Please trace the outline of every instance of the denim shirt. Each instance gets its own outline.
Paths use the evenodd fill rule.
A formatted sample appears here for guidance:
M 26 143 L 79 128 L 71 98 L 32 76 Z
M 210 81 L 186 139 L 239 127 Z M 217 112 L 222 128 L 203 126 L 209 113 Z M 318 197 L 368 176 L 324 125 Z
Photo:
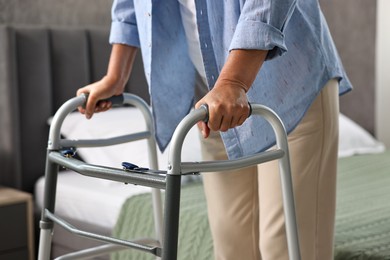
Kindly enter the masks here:
M 315 98 L 327 81 L 333 78 L 339 79 L 339 93 L 343 94 L 352 89 L 337 52 L 317 0 L 195 0 L 200 43 L 209 89 L 213 87 L 230 51 L 234 49 L 260 49 L 269 51 L 267 58 L 247 95 L 250 102 L 266 105 L 275 111 L 283 121 L 288 133 L 296 127 Z M 194 106 L 194 86 L 196 71 L 189 57 L 187 44 L 177 0 L 115 0 L 113 4 L 110 43 L 121 43 L 141 48 L 145 72 L 150 91 L 152 108 L 155 119 L 157 143 L 162 151 L 166 148 L 178 123 Z M 241 126 L 229 130 L 222 135 L 229 158 L 236 158 L 262 151 L 276 143 L 273 130 L 265 120 L 257 116 L 252 116 Z

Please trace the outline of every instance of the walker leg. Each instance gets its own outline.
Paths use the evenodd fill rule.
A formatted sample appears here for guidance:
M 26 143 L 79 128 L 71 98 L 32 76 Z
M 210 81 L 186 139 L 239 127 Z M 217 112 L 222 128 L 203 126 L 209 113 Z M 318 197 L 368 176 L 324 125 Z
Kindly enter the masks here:
M 48 228 L 49 229 L 44 229 L 41 227 L 39 243 L 38 260 L 49 260 L 50 258 L 51 249 L 52 235 L 52 229 Z
M 180 207 L 181 181 L 181 175 L 174 175 L 168 174 L 167 177 L 165 200 L 165 214 L 164 218 L 165 224 L 164 236 L 163 245 L 162 260 L 177 260 L 178 240 L 179 219 Z
M 38 260 L 50 260 L 52 236 L 54 224 L 50 219 L 45 216 L 45 211 L 46 209 L 53 213 L 55 206 L 56 191 L 58 172 L 59 166 L 51 162 L 50 162 L 48 154 L 51 152 L 49 150 L 46 158 L 45 181 L 44 198 L 40 224 L 40 235 L 38 256 Z
M 301 259 L 297 226 L 294 197 L 292 179 L 289 159 L 289 155 L 287 153 L 279 162 L 280 174 L 281 180 L 283 201 L 283 205 L 285 217 L 285 221 L 287 241 L 288 245 L 289 259 L 294 260 L 299 260 Z
M 153 212 L 155 226 L 156 238 L 160 243 L 162 246 L 163 242 L 163 212 L 162 201 L 161 190 L 153 188 L 152 190 L 152 194 Z

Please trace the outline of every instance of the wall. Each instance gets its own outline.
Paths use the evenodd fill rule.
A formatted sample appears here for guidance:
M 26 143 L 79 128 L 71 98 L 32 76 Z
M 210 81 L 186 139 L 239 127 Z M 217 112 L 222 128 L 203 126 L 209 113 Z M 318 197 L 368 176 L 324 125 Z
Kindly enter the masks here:
M 342 112 L 350 117 L 372 133 L 375 133 L 375 73 L 376 65 L 375 61 L 376 17 L 376 0 L 320 0 L 324 14 L 327 19 L 331 32 L 348 75 L 354 87 L 353 91 L 340 98 L 340 108 Z
M 376 83 L 377 88 L 376 91 L 376 132 L 378 139 L 385 143 L 385 144 L 390 149 L 390 118 L 389 114 L 390 110 L 390 48 L 389 50 L 390 42 L 390 16 L 388 15 L 390 11 L 390 1 L 386 0 L 378 0 L 377 27 L 376 64 L 377 68 L 376 75 L 377 82 Z
M 90 26 L 105 27 L 109 28 L 110 22 L 110 12 L 112 0 L 0 0 L 0 24 L 33 24 L 71 26 Z

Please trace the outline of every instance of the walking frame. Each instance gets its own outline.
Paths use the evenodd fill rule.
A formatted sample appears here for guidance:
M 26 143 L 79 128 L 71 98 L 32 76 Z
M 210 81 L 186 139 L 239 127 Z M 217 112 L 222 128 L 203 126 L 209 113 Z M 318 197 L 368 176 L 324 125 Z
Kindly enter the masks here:
M 127 93 L 123 94 L 110 100 L 118 105 L 133 105 L 141 111 L 145 119 L 147 129 L 141 132 L 102 139 L 72 140 L 62 139 L 60 135 L 61 126 L 66 116 L 80 106 L 86 103 L 87 95 L 82 95 L 70 99 L 61 106 L 53 118 L 49 133 L 46 162 L 44 200 L 40 224 L 40 235 L 38 260 L 46 260 L 50 259 L 52 235 L 54 223 L 76 235 L 105 242 L 103 245 L 66 254 L 57 258 L 57 260 L 78 259 L 86 259 L 116 251 L 131 248 L 148 252 L 164 260 L 177 260 L 181 180 L 182 176 L 202 172 L 208 172 L 232 170 L 275 160 L 279 161 L 280 176 L 281 180 L 287 239 L 289 256 L 291 260 L 300 260 L 300 254 L 297 229 L 288 147 L 286 131 L 280 118 L 271 110 L 263 105 L 251 104 L 252 116 L 258 115 L 264 117 L 271 125 L 276 135 L 276 149 L 232 160 L 193 162 L 181 162 L 181 156 L 182 146 L 185 138 L 190 129 L 198 122 L 208 118 L 208 113 L 206 105 L 194 110 L 182 120 L 175 130 L 171 142 L 168 158 L 168 171 L 158 171 L 156 146 L 152 114 L 147 103 L 137 96 Z M 54 214 L 58 168 L 62 166 L 86 176 L 145 186 L 152 188 L 153 209 L 156 237 L 152 239 L 137 239 L 129 241 L 93 233 L 78 229 Z M 88 164 L 70 156 L 64 155 L 64 150 L 68 148 L 87 147 L 101 147 L 134 141 L 142 139 L 147 139 L 149 161 L 151 170 L 147 169 L 122 169 Z M 164 216 L 161 195 L 161 190 L 165 190 L 164 209 Z

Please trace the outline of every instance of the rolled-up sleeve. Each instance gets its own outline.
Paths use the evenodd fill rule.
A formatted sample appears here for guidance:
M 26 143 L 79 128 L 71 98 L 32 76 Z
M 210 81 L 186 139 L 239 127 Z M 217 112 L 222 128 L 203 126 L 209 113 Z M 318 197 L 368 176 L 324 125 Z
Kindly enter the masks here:
M 229 50 L 238 49 L 249 49 L 270 50 L 266 59 L 271 59 L 275 57 L 280 56 L 287 51 L 285 40 L 284 30 L 294 10 L 296 4 L 296 0 L 246 0 L 243 6 L 240 17 L 235 30 Z
M 116 43 L 124 44 L 137 47 L 140 47 L 140 43 L 135 13 L 134 4 L 132 0 L 114 0 L 112 7 L 111 13 L 112 19 L 110 35 L 109 41 L 111 44 Z

